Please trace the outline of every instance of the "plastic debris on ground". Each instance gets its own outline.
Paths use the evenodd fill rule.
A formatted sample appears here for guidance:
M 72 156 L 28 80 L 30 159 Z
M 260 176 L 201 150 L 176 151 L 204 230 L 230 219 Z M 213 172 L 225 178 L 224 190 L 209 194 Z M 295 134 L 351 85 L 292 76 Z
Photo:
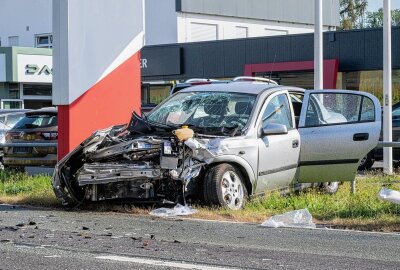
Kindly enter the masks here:
M 199 211 L 191 207 L 186 205 L 184 206 L 180 204 L 178 204 L 173 208 L 159 208 L 154 210 L 150 212 L 150 215 L 160 217 L 167 217 L 186 216 L 195 214 Z
M 383 200 L 386 201 L 391 202 L 396 204 L 400 204 L 400 192 L 386 188 L 382 188 L 380 191 L 378 196 Z
M 292 211 L 282 214 L 273 216 L 260 225 L 263 226 L 273 228 L 285 227 L 294 228 L 306 228 L 313 229 L 317 226 L 313 223 L 312 216 L 308 210 L 309 209 L 301 209 L 303 210 L 298 210 Z

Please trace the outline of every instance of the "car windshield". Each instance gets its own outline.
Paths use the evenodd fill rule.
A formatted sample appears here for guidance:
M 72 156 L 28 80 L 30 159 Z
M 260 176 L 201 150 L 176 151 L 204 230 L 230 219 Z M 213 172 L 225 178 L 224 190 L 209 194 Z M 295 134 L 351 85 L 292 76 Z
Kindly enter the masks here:
M 245 127 L 250 117 L 257 95 L 220 92 L 185 92 L 176 94 L 170 98 L 160 106 L 155 109 L 148 117 L 148 121 L 151 122 L 176 127 L 184 126 L 186 125 L 198 130 L 200 132 L 208 133 L 208 131 L 215 131 L 220 130 L 222 134 L 224 129 L 234 129 L 236 134 Z
M 57 126 L 57 116 L 52 114 L 42 114 L 38 115 L 28 115 L 23 118 L 18 122 L 15 125 L 13 129 L 23 129 L 44 128 Z

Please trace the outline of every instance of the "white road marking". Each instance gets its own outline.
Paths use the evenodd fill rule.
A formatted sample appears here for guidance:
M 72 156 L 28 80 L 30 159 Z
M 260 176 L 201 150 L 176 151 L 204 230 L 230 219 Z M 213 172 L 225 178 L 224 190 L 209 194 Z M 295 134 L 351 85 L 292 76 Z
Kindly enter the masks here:
M 112 256 L 99 256 L 94 258 L 96 258 L 96 259 L 116 261 L 125 262 L 129 262 L 141 264 L 148 265 L 167 267 L 171 267 L 181 269 L 207 270 L 239 270 L 239 268 L 235 268 L 216 266 L 212 265 L 196 264 L 181 262 L 161 260 L 148 259 L 135 257 Z

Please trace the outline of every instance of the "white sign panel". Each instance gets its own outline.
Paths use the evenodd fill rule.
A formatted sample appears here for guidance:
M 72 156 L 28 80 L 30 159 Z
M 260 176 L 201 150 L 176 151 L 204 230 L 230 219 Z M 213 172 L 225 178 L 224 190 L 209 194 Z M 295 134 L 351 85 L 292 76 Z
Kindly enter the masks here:
M 52 71 L 53 67 L 52 60 L 52 56 L 42 55 L 29 55 L 19 54 L 17 58 L 18 68 L 18 82 L 27 82 L 48 83 L 52 83 Z
M 6 80 L 6 59 L 5 54 L 0 54 L 0 82 L 5 82 Z

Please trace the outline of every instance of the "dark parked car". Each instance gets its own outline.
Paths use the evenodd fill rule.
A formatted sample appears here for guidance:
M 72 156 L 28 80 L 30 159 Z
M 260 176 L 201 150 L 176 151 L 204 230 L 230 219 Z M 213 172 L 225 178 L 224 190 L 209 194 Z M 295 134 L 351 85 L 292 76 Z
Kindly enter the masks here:
M 3 161 L 5 167 L 20 168 L 27 166 L 54 166 L 57 162 L 57 145 L 49 146 L 48 143 L 57 143 L 58 136 L 57 112 L 56 108 L 45 108 L 43 109 L 27 112 L 24 117 L 15 124 L 13 128 L 6 133 L 6 147 L 4 147 L 4 156 Z
M 373 165 L 375 161 L 382 161 L 383 159 L 383 149 L 382 147 L 378 147 L 373 150 L 366 156 L 362 159 L 360 163 L 359 170 L 366 170 L 370 169 Z M 400 102 L 397 103 L 392 106 L 392 141 L 395 142 L 400 142 Z M 400 148 L 393 148 L 393 160 L 400 162 Z M 380 140 L 381 142 L 383 139 L 383 135 L 381 131 L 381 135 Z

